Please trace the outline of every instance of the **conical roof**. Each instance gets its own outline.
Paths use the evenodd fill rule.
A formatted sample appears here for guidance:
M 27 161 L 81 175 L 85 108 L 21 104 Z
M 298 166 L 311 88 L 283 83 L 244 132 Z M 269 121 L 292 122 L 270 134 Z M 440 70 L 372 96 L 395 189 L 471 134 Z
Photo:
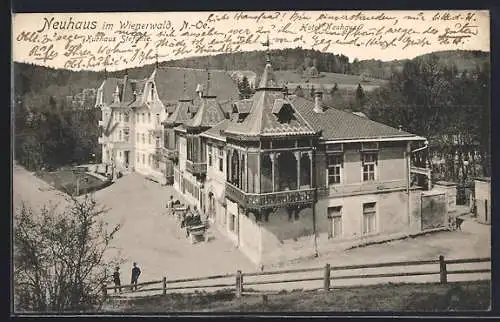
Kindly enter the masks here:
M 290 101 L 283 96 L 282 88 L 278 86 L 271 63 L 268 61 L 265 67 L 258 87 L 253 97 L 249 115 L 240 123 L 234 123 L 229 126 L 225 132 L 229 135 L 233 134 L 242 137 L 277 136 L 304 135 L 311 135 L 316 132 L 295 109 Z

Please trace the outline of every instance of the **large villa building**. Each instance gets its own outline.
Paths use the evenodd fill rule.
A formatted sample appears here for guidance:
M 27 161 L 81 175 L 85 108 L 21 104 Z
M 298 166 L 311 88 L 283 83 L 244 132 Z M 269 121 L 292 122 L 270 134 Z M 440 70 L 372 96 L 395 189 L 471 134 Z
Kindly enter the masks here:
M 249 99 L 240 100 L 236 83 L 227 72 L 178 68 L 156 68 L 149 78 L 140 80 L 107 78 L 98 90 L 96 103 L 102 110 L 102 135 L 103 162 L 120 172 L 135 171 L 165 184 L 172 184 L 190 204 L 195 205 L 209 218 L 211 225 L 222 232 L 257 265 L 284 261 L 363 241 L 375 240 L 395 234 L 409 233 L 425 229 L 425 212 L 422 208 L 422 188 L 410 185 L 412 172 L 430 177 L 430 170 L 411 166 L 412 153 L 425 148 L 426 139 L 376 122 L 365 117 L 323 105 L 321 92 L 316 92 L 314 101 L 289 94 L 287 89 L 278 85 L 269 56 L 254 95 Z

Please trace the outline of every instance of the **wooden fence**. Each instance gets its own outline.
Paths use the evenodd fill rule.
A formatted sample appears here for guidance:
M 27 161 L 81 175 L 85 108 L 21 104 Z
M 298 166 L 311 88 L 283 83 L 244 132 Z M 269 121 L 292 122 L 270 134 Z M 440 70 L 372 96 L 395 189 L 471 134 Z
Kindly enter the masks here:
M 237 297 L 253 294 L 270 294 L 279 290 L 261 292 L 253 290 L 247 286 L 294 283 L 300 282 L 323 281 L 322 289 L 326 291 L 331 290 L 331 281 L 361 279 L 374 279 L 431 275 L 439 276 L 439 283 L 444 284 L 448 283 L 448 276 L 458 274 L 491 273 L 491 266 L 487 268 L 475 268 L 469 269 L 462 267 L 455 269 L 449 269 L 450 265 L 460 264 L 462 265 L 491 262 L 491 258 L 470 258 L 445 260 L 444 256 L 440 256 L 438 259 L 432 260 L 390 262 L 373 264 L 334 266 L 327 264 L 322 267 L 244 273 L 239 270 L 233 274 L 214 275 L 203 277 L 168 280 L 164 277 L 160 280 L 137 283 L 137 290 L 132 292 L 146 292 L 161 291 L 165 295 L 167 291 L 197 289 L 233 289 Z M 391 272 L 397 268 L 406 268 L 412 266 L 430 266 L 435 264 L 434 268 L 425 270 L 406 272 L 361 273 L 345 275 L 333 275 L 331 273 L 364 269 L 392 268 Z M 104 297 L 111 295 L 109 291 L 116 291 L 118 287 L 102 284 L 102 292 Z M 234 278 L 234 282 L 218 282 L 211 284 L 198 284 L 202 281 L 226 280 Z M 131 293 L 133 285 L 120 285 L 121 290 L 125 293 Z M 266 276 L 277 276 L 281 278 L 261 279 Z M 283 278 L 282 275 L 288 275 L 295 274 L 293 278 Z M 307 273 L 308 277 L 296 277 L 303 273 Z M 194 282 L 194 285 L 178 285 Z M 320 274 L 308 274 L 316 272 Z M 260 277 L 261 280 L 253 280 Z

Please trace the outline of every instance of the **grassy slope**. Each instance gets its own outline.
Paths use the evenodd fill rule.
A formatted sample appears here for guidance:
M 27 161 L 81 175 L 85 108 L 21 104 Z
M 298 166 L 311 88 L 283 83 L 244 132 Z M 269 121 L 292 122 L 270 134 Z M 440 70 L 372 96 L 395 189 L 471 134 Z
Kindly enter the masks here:
M 336 312 L 362 311 L 369 312 L 391 311 L 430 312 L 446 311 L 450 309 L 450 291 L 459 286 L 462 291 L 459 301 L 452 306 L 455 310 L 465 310 L 470 311 L 477 310 L 486 311 L 490 304 L 490 281 L 479 281 L 464 283 L 451 283 L 447 285 L 431 284 L 389 284 L 361 287 L 334 289 L 327 293 L 316 291 L 298 291 L 273 295 L 269 295 L 267 304 L 262 304 L 262 296 L 246 296 L 237 300 L 230 291 L 221 291 L 213 293 L 181 294 L 170 294 L 166 296 L 156 296 L 117 301 L 112 300 L 105 306 L 104 311 L 111 311 L 127 313 L 138 312 L 148 313 L 175 312 Z

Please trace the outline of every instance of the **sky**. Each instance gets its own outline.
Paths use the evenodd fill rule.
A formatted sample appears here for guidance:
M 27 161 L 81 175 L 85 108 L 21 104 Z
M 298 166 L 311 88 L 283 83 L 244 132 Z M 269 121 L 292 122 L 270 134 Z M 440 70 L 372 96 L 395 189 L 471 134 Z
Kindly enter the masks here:
M 243 12 L 168 12 L 146 13 L 25 13 L 13 15 L 12 53 L 14 61 L 30 63 L 56 68 L 96 70 L 117 70 L 154 63 L 156 59 L 161 61 L 226 52 L 264 50 L 263 42 L 269 37 L 271 49 L 293 48 L 298 47 L 346 55 L 351 60 L 378 59 L 383 61 L 412 58 L 430 52 L 456 49 L 490 51 L 489 11 L 293 11 Z

